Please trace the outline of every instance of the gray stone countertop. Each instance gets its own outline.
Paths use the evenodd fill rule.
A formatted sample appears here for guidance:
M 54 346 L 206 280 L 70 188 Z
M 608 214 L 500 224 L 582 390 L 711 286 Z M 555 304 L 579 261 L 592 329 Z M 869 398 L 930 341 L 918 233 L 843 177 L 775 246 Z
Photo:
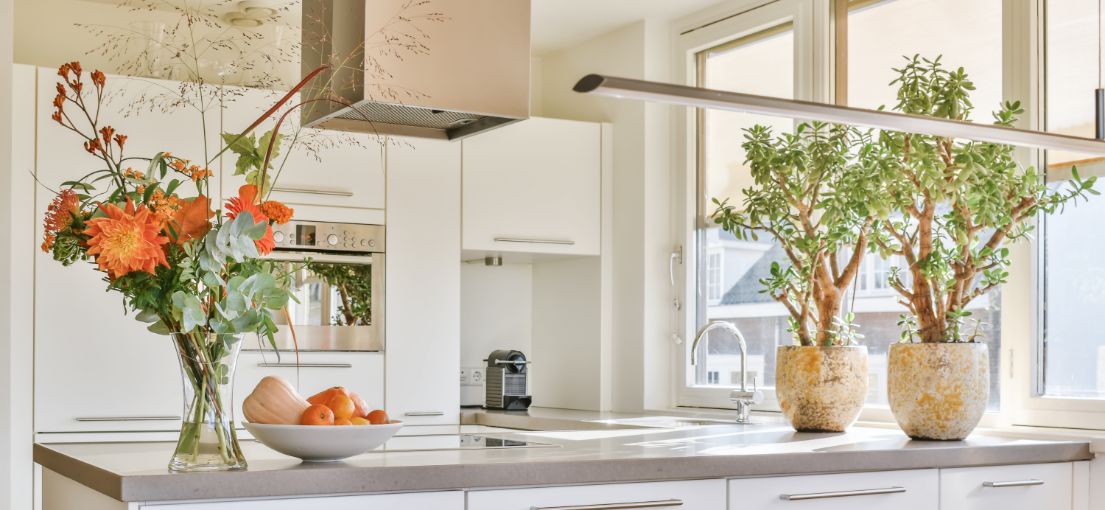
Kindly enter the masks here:
M 654 417 L 642 421 L 635 415 L 532 409 L 529 414 L 466 411 L 458 432 L 471 425 L 538 430 L 488 433 L 491 437 L 525 440 L 553 445 L 541 448 L 468 450 L 375 451 L 336 463 L 310 464 L 279 454 L 251 440 L 242 444 L 250 468 L 242 472 L 171 474 L 165 469 L 174 444 L 161 442 L 129 443 L 34 444 L 34 460 L 38 464 L 120 501 L 159 501 L 271 497 L 301 495 L 415 491 L 766 476 L 1075 461 L 1092 459 L 1090 441 L 1020 438 L 979 432 L 962 442 L 911 441 L 897 429 L 856 427 L 843 434 L 797 433 L 776 418 L 757 417 L 757 423 L 746 425 L 690 419 L 686 416 Z M 418 443 L 416 427 L 405 428 L 405 444 Z M 450 427 L 427 428 L 427 433 L 439 435 Z

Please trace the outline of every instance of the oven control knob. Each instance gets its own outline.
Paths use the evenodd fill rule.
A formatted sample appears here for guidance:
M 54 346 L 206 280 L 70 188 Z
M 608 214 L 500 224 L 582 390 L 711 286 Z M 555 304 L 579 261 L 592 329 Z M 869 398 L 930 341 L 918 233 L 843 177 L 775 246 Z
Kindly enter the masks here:
M 375 247 L 375 243 L 376 244 L 374 240 L 368 240 L 367 244 L 368 244 L 369 247 Z
M 330 246 L 334 246 L 338 245 L 339 239 L 337 235 L 335 234 L 330 234 L 327 238 L 327 242 Z
M 361 239 L 360 241 L 360 245 L 363 247 L 365 247 L 370 245 L 370 243 L 369 241 L 365 239 Z
M 276 243 L 282 243 L 285 239 L 285 235 L 282 231 L 277 231 L 273 233 L 273 238 Z

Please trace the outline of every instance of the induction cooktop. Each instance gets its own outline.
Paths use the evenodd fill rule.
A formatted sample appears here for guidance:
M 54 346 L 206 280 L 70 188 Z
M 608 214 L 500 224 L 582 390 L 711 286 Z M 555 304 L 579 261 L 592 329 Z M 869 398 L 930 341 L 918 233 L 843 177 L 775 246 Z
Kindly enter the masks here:
M 448 435 L 395 436 L 378 450 L 391 452 L 404 451 L 461 450 L 509 449 L 532 448 L 558 448 L 559 445 L 537 442 L 521 439 L 495 437 L 481 434 L 452 434 Z

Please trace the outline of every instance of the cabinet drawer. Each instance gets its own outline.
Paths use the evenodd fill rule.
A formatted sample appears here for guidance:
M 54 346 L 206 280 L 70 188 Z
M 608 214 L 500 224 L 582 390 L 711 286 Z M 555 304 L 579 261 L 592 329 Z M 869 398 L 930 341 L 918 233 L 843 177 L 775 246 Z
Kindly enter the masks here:
M 938 508 L 939 476 L 936 470 L 900 471 L 741 479 L 729 481 L 729 508 L 763 510 L 782 509 L 807 510 L 851 510 L 857 508 L 891 508 L 895 510 L 934 510 Z
M 1044 509 L 1067 510 L 1072 509 L 1072 487 L 1073 467 L 1070 463 L 1023 465 L 947 469 L 941 470 L 941 510 L 993 509 L 1012 510 Z
M 636 509 L 718 510 L 726 508 L 724 479 L 691 481 L 621 484 L 479 491 L 471 491 L 468 495 L 468 510 L 531 510 L 561 507 L 577 507 L 581 510 L 604 505 L 620 505 L 616 508 Z
M 465 510 L 464 493 L 460 491 L 354 496 L 300 498 L 269 500 L 233 501 L 185 504 L 141 506 L 142 510 L 315 510 L 321 508 L 329 510 L 362 510 L 378 508 L 392 510 Z
M 333 386 L 343 386 L 361 396 L 371 408 L 383 408 L 384 390 L 383 353 L 371 352 L 300 352 L 299 362 L 301 367 L 295 368 L 295 352 L 283 352 L 279 361 L 272 351 L 246 351 L 239 356 L 234 392 L 235 409 L 239 421 L 244 420 L 241 410 L 241 403 L 264 376 L 273 375 L 282 377 L 291 383 L 304 398 Z

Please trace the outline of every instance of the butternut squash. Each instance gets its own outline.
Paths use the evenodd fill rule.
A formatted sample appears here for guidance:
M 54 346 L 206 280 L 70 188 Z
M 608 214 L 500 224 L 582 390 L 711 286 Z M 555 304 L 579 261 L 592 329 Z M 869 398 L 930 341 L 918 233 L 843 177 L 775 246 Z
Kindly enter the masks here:
M 251 423 L 268 424 L 299 424 L 303 412 L 311 405 L 300 396 L 288 382 L 278 376 L 266 376 L 260 381 L 252 392 L 243 402 L 243 414 Z

